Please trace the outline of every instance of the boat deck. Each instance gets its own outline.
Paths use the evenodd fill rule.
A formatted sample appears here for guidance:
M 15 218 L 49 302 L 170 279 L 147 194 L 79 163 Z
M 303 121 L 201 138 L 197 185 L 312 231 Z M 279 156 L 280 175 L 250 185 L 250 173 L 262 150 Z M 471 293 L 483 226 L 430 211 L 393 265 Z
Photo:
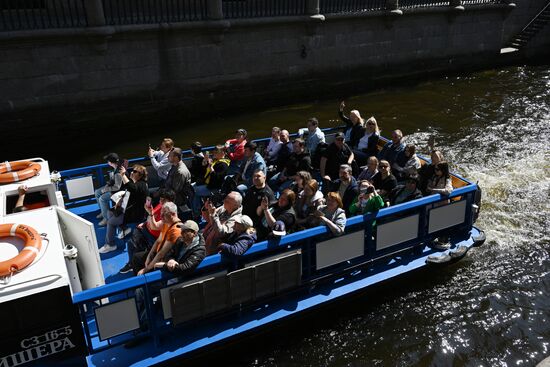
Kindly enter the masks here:
M 128 261 L 128 256 L 126 244 L 131 235 L 128 235 L 124 240 L 116 239 L 115 242 L 118 248 L 117 250 L 106 254 L 100 254 L 101 261 L 103 269 L 106 284 L 113 283 L 133 276 L 132 272 L 124 274 L 119 273 L 119 271 Z M 96 204 L 92 204 L 70 209 L 70 211 L 76 214 L 94 224 L 95 232 L 99 248 L 105 243 L 106 226 L 102 227 L 98 226 L 99 220 L 95 217 L 99 212 L 99 206 Z

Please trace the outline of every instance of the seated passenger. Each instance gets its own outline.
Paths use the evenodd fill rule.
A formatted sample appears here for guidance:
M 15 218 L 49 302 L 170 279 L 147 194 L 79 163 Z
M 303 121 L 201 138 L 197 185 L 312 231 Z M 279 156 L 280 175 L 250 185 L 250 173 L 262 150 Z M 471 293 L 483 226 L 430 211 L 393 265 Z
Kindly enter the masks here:
M 394 130 L 391 137 L 392 141 L 385 144 L 382 150 L 378 154 L 378 159 L 388 161 L 392 165 L 396 162 L 403 167 L 407 159 L 404 154 L 405 145 L 402 142 L 403 135 L 401 130 Z
M 171 251 L 181 234 L 181 230 L 178 225 L 181 221 L 178 216 L 177 211 L 177 206 L 171 202 L 163 204 L 161 211 L 161 216 L 163 223 L 161 233 L 149 251 L 144 251 L 136 252 L 132 259 L 132 267 L 135 275 L 141 275 L 154 270 L 157 263 L 161 262 L 162 263 L 166 262 Z
M 318 182 L 314 179 L 310 179 L 305 185 L 303 190 L 299 194 L 295 207 L 297 228 L 310 228 L 316 226 L 318 221 L 314 220 L 312 216 L 319 207 L 325 203 L 323 195 L 319 189 Z
M 293 144 L 290 140 L 289 136 L 289 132 L 286 130 L 282 130 L 280 134 L 280 139 L 282 144 L 277 156 L 275 172 L 280 172 L 284 169 L 286 162 L 293 151 Z
M 374 212 L 379 210 L 384 207 L 384 201 L 375 188 L 374 185 L 367 181 L 361 181 L 359 189 L 359 194 L 353 201 L 349 209 L 351 215 L 359 215 L 364 214 L 368 212 Z
M 290 189 L 297 195 L 302 191 L 307 183 L 308 182 L 312 179 L 312 176 L 310 172 L 306 171 L 298 171 L 294 177 L 294 181 L 289 188 Z
M 395 205 L 410 201 L 417 199 L 422 198 L 422 194 L 418 188 L 418 180 L 417 176 L 413 175 L 408 177 L 405 185 L 400 185 L 395 188 L 390 192 L 389 196 L 390 204 Z
M 169 153 L 168 157 L 171 167 L 165 182 L 164 185 L 165 188 L 173 191 L 176 195 L 175 204 L 179 207 L 183 205 L 187 205 L 191 195 L 189 192 L 193 190 L 191 184 L 191 174 L 182 159 L 182 152 L 180 148 L 173 148 Z
M 229 174 L 235 174 L 239 172 L 244 155 L 244 147 L 247 142 L 246 138 L 247 136 L 247 131 L 244 129 L 238 129 L 235 133 L 235 139 L 230 139 L 225 142 L 225 147 L 227 155 L 231 162 L 229 170 Z
M 232 256 L 242 256 L 256 241 L 256 233 L 251 218 L 246 215 L 239 215 L 235 217 L 235 222 L 233 232 L 229 235 L 225 241 L 218 246 L 219 253 Z
M 107 229 L 105 239 L 105 244 L 99 249 L 99 253 L 107 253 L 116 250 L 115 240 L 116 228 L 131 223 L 138 223 L 142 221 L 145 215 L 144 207 L 148 193 L 147 180 L 147 172 L 144 166 L 139 165 L 135 165 L 131 173 L 129 179 L 126 175 L 126 168 L 121 165 L 120 172 L 122 179 L 122 183 L 121 190 L 125 190 L 129 196 L 126 208 L 119 207 L 120 202 L 124 200 L 124 195 L 115 206 L 113 210 L 108 213 Z M 129 234 L 129 230 L 124 229 L 124 235 Z
M 361 172 L 357 178 L 358 181 L 368 180 L 372 183 L 376 180 L 378 175 L 380 175 L 379 171 L 378 170 L 379 161 L 378 160 L 375 156 L 370 156 L 367 161 L 367 164 Z
M 203 198 L 209 197 L 212 193 L 221 189 L 229 167 L 230 161 L 229 159 L 225 158 L 225 151 L 223 145 L 217 145 L 212 154 L 213 157 L 206 156 L 203 160 L 203 164 L 206 168 L 203 180 L 203 184 L 194 186 L 193 208 L 194 215 L 197 216 L 202 206 L 202 202 Z
M 314 214 L 319 220 L 319 224 L 323 224 L 329 228 L 333 235 L 338 236 L 343 234 L 345 230 L 346 222 L 346 215 L 340 195 L 336 192 L 329 192 L 327 195 L 327 205 L 321 205 L 318 209 Z
M 161 269 L 172 273 L 179 276 L 185 275 L 191 273 L 202 261 L 206 257 L 205 241 L 203 237 L 199 232 L 199 228 L 196 222 L 188 219 L 186 222 L 177 224 L 181 232 L 181 236 L 177 239 L 175 244 L 171 247 L 166 256 L 167 262 L 160 261 L 155 264 L 155 269 Z
M 418 171 L 420 183 L 419 188 L 425 196 L 427 193 L 426 191 L 428 183 L 435 173 L 435 165 L 445 160 L 440 150 L 431 150 L 431 162 L 428 164 L 424 164 Z
M 281 129 L 278 127 L 273 127 L 272 130 L 271 138 L 264 152 L 264 157 L 263 155 L 265 161 L 268 166 L 275 165 L 277 160 L 278 154 L 283 144 L 280 138 Z
M 308 119 L 306 128 L 299 129 L 298 134 L 301 139 L 306 132 L 309 134 L 305 140 L 306 149 L 312 156 L 316 152 L 317 146 L 321 143 L 325 143 L 325 135 L 319 127 L 319 121 L 314 117 Z
M 203 210 L 203 217 L 207 222 L 206 226 L 203 228 L 202 233 L 205 239 L 207 255 L 208 256 L 217 252 L 218 245 L 232 233 L 236 216 L 241 215 L 242 213 L 242 197 L 240 193 L 233 191 L 228 194 L 225 198 L 222 206 L 215 208 L 211 201 L 208 199 L 205 204 Z
M 120 167 L 123 162 L 116 153 L 110 153 L 103 157 L 107 162 L 107 163 L 113 170 L 108 173 L 110 181 L 106 185 L 99 189 L 95 190 L 95 197 L 100 209 L 100 214 L 97 215 L 97 219 L 103 219 L 97 224 L 100 226 L 104 226 L 107 224 L 109 208 L 110 208 L 110 199 L 112 194 L 120 190 L 122 183 L 122 177 L 120 173 Z
M 397 181 L 395 177 L 391 172 L 391 170 L 389 162 L 385 160 L 380 160 L 378 169 L 379 167 L 380 174 L 375 179 L 373 183 L 375 187 L 378 191 L 379 195 L 383 197 L 384 201 L 386 201 L 389 194 L 397 185 Z
M 324 152 L 323 156 L 321 157 L 320 168 L 321 177 L 326 181 L 322 184 L 335 180 L 338 176 L 341 165 L 346 164 L 351 166 L 354 160 L 354 155 L 352 151 L 344 141 L 344 133 L 337 133 L 334 140 Z
M 349 215 L 349 209 L 354 199 L 357 195 L 359 190 L 358 185 L 356 179 L 352 175 L 352 170 L 350 166 L 346 164 L 340 165 L 339 175 L 339 179 L 335 180 L 330 184 L 329 191 L 338 192 L 342 200 L 343 204 L 343 208 L 346 212 L 347 215 Z
M 264 197 L 261 203 L 261 210 L 262 224 L 257 229 L 258 237 L 258 241 L 266 239 L 270 233 L 276 236 L 280 235 L 283 230 L 288 231 L 293 227 L 296 221 L 296 215 L 293 207 L 296 200 L 296 194 L 288 188 L 282 192 L 276 204 L 271 208 L 269 208 L 269 202 L 266 196 Z M 281 230 L 281 223 L 284 228 Z
M 160 200 L 158 204 L 153 208 L 151 205 L 150 201 L 145 203 L 144 208 L 148 215 L 146 221 L 138 224 L 132 233 L 131 239 L 127 242 L 128 256 L 128 262 L 118 272 L 123 274 L 132 271 L 132 260 L 134 253 L 142 251 L 149 251 L 160 234 L 160 229 L 162 229 L 163 223 L 161 215 L 162 206 L 168 202 L 173 202 L 175 199 L 175 194 L 172 190 L 161 189 L 158 191 Z
M 244 198 L 243 197 L 242 213 L 252 219 L 253 226 L 257 228 L 261 223 L 261 202 L 264 197 L 267 197 L 270 206 L 275 204 L 276 200 L 273 192 L 270 187 L 266 183 L 266 176 L 264 172 L 258 169 L 253 176 L 253 185 L 248 189 Z
M 404 153 L 407 160 L 399 163 L 397 162 L 393 163 L 392 168 L 395 176 L 398 181 L 402 181 L 406 179 L 411 176 L 417 176 L 417 170 L 420 169 L 421 165 L 420 159 L 416 156 L 416 148 L 414 144 L 407 144 Z M 400 164 L 403 163 L 403 165 Z
M 203 165 L 203 163 L 205 156 L 202 151 L 202 146 L 200 142 L 195 142 L 191 144 L 191 149 L 193 156 L 191 160 L 191 165 L 189 169 L 191 176 L 191 181 L 199 184 L 203 183 L 204 176 L 206 172 L 206 165 Z
M 305 150 L 305 143 L 303 139 L 298 138 L 293 141 L 293 151 L 287 159 L 281 172 L 272 177 L 269 183 L 270 187 L 275 191 L 282 191 L 291 186 L 293 182 L 293 176 L 299 171 L 306 171 L 311 172 L 312 170 L 310 153 Z
M 349 147 L 353 149 L 357 148 L 359 141 L 365 134 L 366 127 L 364 119 L 360 115 L 359 111 L 355 110 L 350 111 L 349 117 L 346 117 L 343 112 L 345 106 L 345 102 L 343 100 L 340 104 L 339 113 L 340 118 L 346 125 L 345 136 L 345 140 Z
M 150 159 L 152 167 L 154 168 L 157 173 L 159 181 L 161 188 L 167 177 L 171 167 L 168 157 L 169 153 L 173 149 L 174 145 L 173 139 L 168 138 L 164 138 L 160 145 L 159 150 L 154 150 L 149 145 L 148 156 Z
M 259 170 L 265 173 L 267 172 L 267 167 L 265 162 L 261 155 L 257 151 L 257 144 L 254 142 L 249 142 L 245 144 L 244 153 L 244 159 L 243 165 L 239 174 L 236 178 L 237 185 L 237 189 L 243 196 L 246 191 L 252 184 L 254 171 L 255 172 Z
M 440 162 L 435 165 L 434 171 L 435 171 L 434 175 L 429 181 L 427 187 L 427 193 L 430 195 L 435 194 L 439 194 L 447 196 L 450 195 L 453 190 L 452 182 L 449 171 L 448 162 Z
M 358 166 L 363 166 L 367 164 L 368 158 L 374 156 L 376 157 L 378 153 L 378 142 L 380 137 L 379 130 L 376 119 L 374 117 L 370 117 L 366 123 L 366 130 L 364 136 L 359 140 L 358 144 L 357 149 L 353 150 Z

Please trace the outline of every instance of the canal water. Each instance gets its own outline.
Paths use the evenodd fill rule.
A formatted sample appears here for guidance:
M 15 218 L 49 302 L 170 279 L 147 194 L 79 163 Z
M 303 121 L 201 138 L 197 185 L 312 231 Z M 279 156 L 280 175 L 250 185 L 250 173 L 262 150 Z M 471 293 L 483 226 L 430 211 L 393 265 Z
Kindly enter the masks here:
M 380 89 L 361 96 L 345 96 L 347 109 L 358 109 L 364 117 L 376 116 L 384 135 L 389 136 L 392 129 L 399 128 L 425 152 L 428 138 L 435 135 L 437 145 L 456 171 L 479 184 L 483 190 L 482 214 L 476 224 L 488 234 L 485 245 L 470 252 L 467 258 L 456 264 L 442 269 L 434 269 L 378 287 L 362 296 L 326 309 L 316 314 L 212 356 L 228 366 L 532 366 L 550 354 L 550 66 L 521 66 L 417 82 L 411 85 Z M 122 133 L 113 130 L 100 133 L 86 130 L 78 142 L 78 149 L 52 149 L 51 163 L 54 168 L 66 168 L 98 163 L 103 154 L 113 150 L 126 157 L 145 155 L 149 143 L 154 146 L 165 136 L 172 136 L 179 146 L 186 147 L 196 139 L 209 146 L 224 141 L 237 128 L 246 128 L 254 138 L 268 136 L 271 126 L 280 126 L 294 132 L 311 116 L 316 116 L 324 127 L 337 125 L 337 100 L 299 104 L 258 112 L 192 121 L 176 117 L 166 121 L 153 121 L 148 127 Z
M 424 147 L 429 136 L 434 135 L 438 146 L 456 171 L 477 182 L 483 189 L 482 213 L 476 224 L 488 234 L 485 245 L 470 252 L 467 258 L 448 268 L 427 271 L 377 288 L 356 299 L 337 305 L 233 349 L 229 356 L 223 353 L 214 357 L 231 366 L 533 366 L 550 354 L 550 66 L 526 66 L 489 71 L 422 82 L 412 86 L 387 89 L 346 99 L 349 108 L 357 108 L 366 118 L 374 114 L 387 137 L 392 129 L 400 127 L 410 140 Z M 219 120 L 216 138 L 221 139 L 237 126 L 248 128 L 256 136 L 265 135 L 271 125 L 283 126 L 295 131 L 310 116 L 318 116 L 324 127 L 333 124 L 338 101 L 326 101 L 308 105 L 299 105 Z M 212 143 L 207 134 L 202 138 Z

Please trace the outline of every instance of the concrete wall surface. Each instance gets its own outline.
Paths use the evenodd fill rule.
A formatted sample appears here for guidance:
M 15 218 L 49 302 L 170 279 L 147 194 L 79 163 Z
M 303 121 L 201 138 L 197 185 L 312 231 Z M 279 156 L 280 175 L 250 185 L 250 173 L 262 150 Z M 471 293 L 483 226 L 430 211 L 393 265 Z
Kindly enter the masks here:
M 448 7 L 403 11 L 402 16 L 383 11 L 352 15 L 307 16 L 190 22 L 188 23 L 9 32 L 0 33 L 0 118 L 8 122 L 15 120 L 31 124 L 52 117 L 66 121 L 78 121 L 94 118 L 89 116 L 129 111 L 150 112 L 173 108 L 191 112 L 203 109 L 229 109 L 264 103 L 291 103 L 294 99 L 339 88 L 351 91 L 373 81 L 434 72 L 494 66 L 504 41 L 522 28 L 546 1 L 540 0 L 522 1 L 514 10 L 505 4 L 472 6 L 460 12 Z M 545 30 L 538 36 L 532 54 L 550 45 L 550 34 Z M 21 127 L 14 123 L 3 123 L 7 129 Z

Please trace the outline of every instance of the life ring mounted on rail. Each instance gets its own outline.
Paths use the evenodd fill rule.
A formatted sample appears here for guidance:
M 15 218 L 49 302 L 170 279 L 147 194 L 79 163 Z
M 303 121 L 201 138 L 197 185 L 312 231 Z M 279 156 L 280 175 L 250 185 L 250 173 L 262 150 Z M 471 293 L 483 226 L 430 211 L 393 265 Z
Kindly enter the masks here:
M 41 169 L 41 165 L 39 163 L 30 161 L 20 161 L 16 162 L 8 162 L 0 163 L 0 184 L 8 183 L 12 183 L 24 180 L 38 175 Z
M 21 271 L 32 263 L 40 251 L 42 246 L 42 237 L 35 229 L 29 226 L 21 224 L 0 224 L 0 238 L 5 237 L 19 237 L 25 241 L 25 245 L 18 255 L 10 259 L 0 262 L 0 277 L 10 276 L 14 273 Z

